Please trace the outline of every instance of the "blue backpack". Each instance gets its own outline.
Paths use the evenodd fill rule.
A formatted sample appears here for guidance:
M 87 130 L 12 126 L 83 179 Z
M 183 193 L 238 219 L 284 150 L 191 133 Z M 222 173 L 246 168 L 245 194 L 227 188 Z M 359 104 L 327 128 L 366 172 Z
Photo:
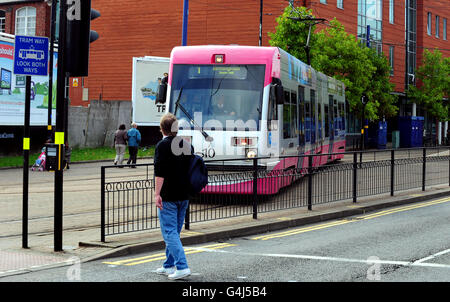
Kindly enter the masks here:
M 189 173 L 190 189 L 190 194 L 196 194 L 200 192 L 208 183 L 208 172 L 205 164 L 202 157 L 198 156 L 200 155 L 193 154 L 190 161 Z

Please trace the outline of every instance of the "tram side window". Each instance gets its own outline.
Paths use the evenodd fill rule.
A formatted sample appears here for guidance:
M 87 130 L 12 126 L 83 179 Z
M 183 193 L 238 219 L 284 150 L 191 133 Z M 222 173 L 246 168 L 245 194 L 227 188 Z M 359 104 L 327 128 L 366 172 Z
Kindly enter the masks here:
M 313 143 L 313 145 L 316 141 L 316 119 L 315 115 L 316 111 L 316 95 L 315 90 L 311 89 L 310 91 L 311 105 L 311 143 Z
M 319 101 L 318 106 L 318 138 L 319 140 L 322 139 L 322 132 L 323 118 L 323 114 L 322 105 Z
M 328 106 L 328 124 L 327 122 L 329 129 L 328 128 L 329 137 L 330 139 L 334 139 L 334 127 L 335 129 L 334 121 L 335 117 L 334 112 L 334 97 L 333 95 L 329 95 L 329 98 L 327 106 Z
M 299 144 L 304 146 L 305 142 L 305 94 L 304 87 L 299 86 L 299 90 L 298 101 L 299 111 L 298 109 L 299 114 L 298 118 L 299 140 Z
M 339 103 L 339 114 L 341 118 L 341 123 L 340 128 L 341 130 L 345 130 L 345 107 L 344 103 Z
M 291 129 L 290 125 L 291 113 L 291 108 L 290 93 L 288 90 L 284 90 L 284 96 L 283 115 L 283 138 L 290 138 L 291 136 Z
M 326 103 L 324 106 L 325 116 L 325 137 L 329 137 L 330 136 L 329 127 L 330 129 L 329 124 L 329 107 Z
M 297 94 L 294 92 L 292 92 L 291 95 L 291 119 L 290 123 L 291 127 L 291 137 L 296 137 L 298 134 L 298 128 L 297 126 L 298 122 L 297 103 Z
M 310 102 L 305 100 L 305 140 L 306 142 L 310 142 L 311 140 L 311 117 Z
M 298 131 L 297 130 L 298 117 L 297 110 L 297 93 L 284 90 L 283 121 L 283 136 L 286 140 L 286 138 L 291 138 L 296 137 Z
M 275 120 L 277 120 L 277 106 L 276 101 L 273 97 L 272 95 L 269 96 L 268 113 L 268 121 L 270 126 L 270 121 Z
M 334 99 L 334 109 L 333 107 L 334 113 L 334 131 L 335 131 L 334 135 L 337 136 L 338 134 L 339 128 L 340 130 L 339 121 L 338 108 L 337 101 L 338 100 Z

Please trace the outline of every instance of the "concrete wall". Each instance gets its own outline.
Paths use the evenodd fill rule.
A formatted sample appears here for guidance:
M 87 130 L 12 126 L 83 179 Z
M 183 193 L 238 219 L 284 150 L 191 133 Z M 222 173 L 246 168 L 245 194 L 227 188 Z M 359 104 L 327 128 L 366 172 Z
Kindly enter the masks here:
M 70 146 L 79 148 L 88 147 L 113 146 L 114 133 L 118 128 L 120 124 L 125 124 L 128 130 L 131 123 L 132 102 L 128 101 L 91 101 L 88 107 L 79 107 L 69 106 L 68 129 L 68 138 Z

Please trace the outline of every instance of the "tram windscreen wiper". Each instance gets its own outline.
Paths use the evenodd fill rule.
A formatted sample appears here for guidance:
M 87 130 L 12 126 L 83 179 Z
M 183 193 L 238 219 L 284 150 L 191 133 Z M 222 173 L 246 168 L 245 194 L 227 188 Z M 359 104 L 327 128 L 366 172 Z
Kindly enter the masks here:
M 183 91 L 183 87 L 182 87 L 178 96 L 176 103 L 175 112 L 174 110 L 174 114 L 175 116 L 178 108 L 178 106 L 181 110 L 189 120 L 194 126 L 195 127 L 197 127 L 204 137 L 206 141 L 210 142 L 213 141 L 213 138 L 206 133 L 203 129 L 203 128 L 198 125 L 192 117 L 187 111 L 180 103 L 180 101 L 181 95 Z

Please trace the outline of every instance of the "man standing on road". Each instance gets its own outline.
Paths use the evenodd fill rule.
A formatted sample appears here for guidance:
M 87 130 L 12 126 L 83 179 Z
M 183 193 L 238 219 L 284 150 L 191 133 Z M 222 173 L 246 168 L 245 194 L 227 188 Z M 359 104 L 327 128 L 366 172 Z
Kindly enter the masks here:
M 128 138 L 129 158 L 127 162 L 128 166 L 131 163 L 136 164 L 138 149 L 139 145 L 141 141 L 141 135 L 139 131 L 138 129 L 137 131 L 137 124 L 133 122 L 131 125 L 131 129 L 128 130 L 127 134 Z M 134 165 L 130 167 L 133 168 L 137 168 Z
M 180 235 L 184 222 L 186 210 L 188 206 L 188 200 L 189 180 L 188 173 L 191 156 L 193 150 L 192 146 L 188 146 L 191 154 L 187 154 L 177 151 L 182 150 L 187 150 L 181 145 L 187 143 L 186 141 L 175 139 L 178 131 L 178 127 L 176 118 L 173 114 L 169 113 L 161 118 L 160 125 L 163 138 L 156 146 L 155 150 L 154 165 L 155 180 L 156 184 L 155 193 L 155 201 L 158 208 L 158 214 L 160 221 L 162 235 L 166 244 L 166 259 L 162 267 L 157 269 L 156 273 L 168 275 L 168 278 L 172 280 L 186 277 L 191 274 L 180 238 Z

